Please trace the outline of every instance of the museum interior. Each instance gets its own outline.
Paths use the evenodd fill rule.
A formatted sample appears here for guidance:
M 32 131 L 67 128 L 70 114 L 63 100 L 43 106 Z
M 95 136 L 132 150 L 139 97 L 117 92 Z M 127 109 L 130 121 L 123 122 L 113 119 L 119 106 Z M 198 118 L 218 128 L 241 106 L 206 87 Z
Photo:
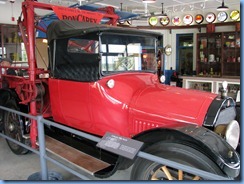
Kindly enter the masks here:
M 241 1 L 233 0 L 0 0 L 0 80 L 0 180 L 150 180 L 241 180 L 240 163 L 241 125 L 241 45 Z

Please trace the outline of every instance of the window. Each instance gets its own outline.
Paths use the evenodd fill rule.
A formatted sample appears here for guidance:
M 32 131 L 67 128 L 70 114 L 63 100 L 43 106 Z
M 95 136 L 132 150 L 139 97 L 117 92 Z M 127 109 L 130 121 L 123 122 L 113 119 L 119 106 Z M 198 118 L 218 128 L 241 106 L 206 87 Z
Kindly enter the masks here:
M 192 75 L 193 73 L 193 34 L 178 34 L 177 37 L 177 52 L 176 65 L 176 69 L 180 74 L 181 75 Z
M 99 50 L 98 44 L 100 43 L 96 40 L 92 40 L 81 38 L 70 38 L 68 39 L 58 39 L 54 41 L 55 55 L 53 65 L 53 77 L 60 79 L 78 81 L 86 82 L 97 81 L 99 78 Z
M 152 37 L 146 37 L 131 35 L 127 35 L 119 34 L 121 35 L 116 35 L 109 33 L 103 33 L 100 38 L 101 42 L 101 48 L 100 53 L 101 51 L 102 65 L 102 73 L 107 74 L 112 72 L 135 71 L 141 71 L 146 70 L 155 72 L 157 68 L 156 57 L 156 39 Z
M 71 53 L 78 53 L 91 54 L 98 53 L 98 41 L 94 40 L 82 39 L 73 38 L 68 40 L 67 51 Z

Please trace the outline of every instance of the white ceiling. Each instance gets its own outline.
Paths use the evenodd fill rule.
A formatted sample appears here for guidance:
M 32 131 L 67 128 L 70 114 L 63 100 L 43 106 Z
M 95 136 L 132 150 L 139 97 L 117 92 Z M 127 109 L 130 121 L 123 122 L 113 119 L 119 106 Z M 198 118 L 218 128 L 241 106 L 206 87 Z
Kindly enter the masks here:
M 145 8 L 150 12 L 161 12 L 162 10 L 162 3 L 164 3 L 163 6 L 166 11 L 180 11 L 184 8 L 186 9 L 184 10 L 189 10 L 193 5 L 193 10 L 199 8 L 211 9 L 220 6 L 222 2 L 222 0 L 157 0 L 155 1 L 157 2 L 148 4 L 142 3 L 142 0 L 100 0 L 99 3 L 109 4 L 115 6 L 119 8 L 121 8 L 121 2 L 122 4 L 123 10 L 131 12 L 131 11 L 140 10 L 145 10 Z M 239 0 L 225 0 L 225 4 L 230 7 L 237 4 L 241 4 Z M 77 2 L 77 0 L 76 0 L 72 0 L 70 1 Z M 91 0 L 92 3 L 93 0 Z
M 156 0 L 156 3 L 152 3 L 148 4 L 142 3 L 142 0 L 61 0 L 39 0 L 39 2 L 55 3 L 59 4 L 68 5 L 75 3 L 79 3 L 84 4 L 88 3 L 93 4 L 95 3 L 100 4 L 111 5 L 116 7 L 120 9 L 122 4 L 122 7 L 125 12 L 126 11 L 130 12 L 138 10 L 147 10 L 150 12 L 161 12 L 162 10 L 162 3 L 164 3 L 163 6 L 165 11 L 167 12 L 172 11 L 176 12 L 177 11 L 181 11 L 184 9 L 185 11 L 189 10 L 204 9 L 211 9 L 216 8 L 221 5 L 222 1 L 223 0 Z M 225 0 L 225 5 L 231 7 L 234 5 L 240 5 L 240 1 L 238 0 Z
M 156 0 L 156 3 L 148 4 L 143 3 L 142 0 L 36 0 L 39 2 L 65 6 L 70 6 L 76 4 L 76 3 L 81 4 L 98 4 L 106 6 L 107 5 L 113 6 L 118 9 L 120 9 L 122 4 L 123 11 L 131 12 L 139 14 L 152 13 L 162 13 L 162 4 L 163 2 L 164 12 L 172 16 L 181 14 L 190 11 L 196 11 L 202 14 L 207 11 L 216 11 L 216 8 L 222 4 L 222 0 Z M 9 2 L 15 0 L 0 0 L 0 10 L 1 14 L 6 16 L 0 16 L 0 23 L 13 24 L 17 21 L 11 21 L 11 17 L 13 16 L 17 19 L 21 13 L 21 3 L 26 0 L 17 0 L 13 3 Z M 225 4 L 231 9 L 229 11 L 238 9 L 240 11 L 240 4 L 241 4 L 240 0 L 225 0 Z M 38 15 L 44 15 L 49 12 L 37 12 Z M 1 3 L 5 2 L 5 4 Z
M 124 11 L 133 12 L 142 12 L 140 11 L 146 12 L 144 11 L 153 12 L 161 12 L 162 10 L 162 2 L 163 4 L 164 10 L 166 13 L 170 12 L 185 11 L 189 11 L 198 9 L 211 9 L 216 8 L 221 5 L 222 1 L 223 0 L 157 0 L 155 1 L 157 2 L 148 4 L 142 3 L 142 0 L 37 0 L 40 2 L 69 6 L 76 3 L 83 4 L 96 4 L 111 5 L 119 9 L 121 8 L 121 4 Z M 230 7 L 238 5 L 240 5 L 240 1 L 238 0 L 225 0 L 225 5 L 229 6 Z M 5 2 L 9 3 L 9 1 L 14 1 L 14 0 L 0 0 L 0 3 Z M 15 0 L 15 3 L 15 4 L 25 1 L 23 0 Z

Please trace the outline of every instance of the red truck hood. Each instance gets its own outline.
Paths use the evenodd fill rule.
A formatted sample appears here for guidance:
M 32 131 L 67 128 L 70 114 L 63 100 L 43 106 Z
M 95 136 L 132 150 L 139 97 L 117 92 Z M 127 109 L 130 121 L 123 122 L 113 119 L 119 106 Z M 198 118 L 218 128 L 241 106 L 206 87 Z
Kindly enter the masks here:
M 135 134 L 153 127 L 172 127 L 181 126 L 185 123 L 196 124 L 202 127 L 208 108 L 217 95 L 212 93 L 185 89 L 162 84 L 158 82 L 156 75 L 149 73 L 128 73 L 124 74 L 120 74 L 104 77 L 102 81 L 98 82 L 103 86 L 104 95 L 108 100 L 114 102 L 106 107 L 109 107 L 111 113 L 115 103 L 116 104 L 121 107 L 114 112 L 114 116 L 129 122 L 128 127 L 131 130 L 132 134 Z M 111 79 L 115 80 L 115 86 L 111 89 L 107 88 L 107 82 Z M 127 121 L 125 117 L 123 118 L 119 115 L 126 109 L 128 109 Z
M 192 123 L 202 125 L 206 114 L 210 104 L 215 99 L 217 95 L 212 93 L 193 90 L 189 90 L 177 87 L 174 87 L 157 83 L 156 83 L 142 89 L 138 91 L 134 95 L 133 101 L 131 104 L 131 108 L 135 117 L 138 117 L 138 114 L 144 120 L 149 118 L 146 116 L 151 116 L 155 120 L 159 120 L 156 122 L 162 122 L 162 119 L 164 119 L 163 122 L 168 124 L 169 123 L 179 122 L 186 123 Z

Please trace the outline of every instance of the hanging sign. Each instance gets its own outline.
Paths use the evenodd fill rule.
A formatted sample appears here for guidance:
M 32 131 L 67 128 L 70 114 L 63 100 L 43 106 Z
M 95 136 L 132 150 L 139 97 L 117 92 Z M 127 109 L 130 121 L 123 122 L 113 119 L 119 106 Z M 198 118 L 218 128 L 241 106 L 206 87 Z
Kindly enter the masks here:
M 101 19 L 103 18 L 103 14 L 95 12 L 91 12 L 89 11 L 72 8 L 61 7 L 53 6 L 52 8 L 53 10 L 60 20 L 73 20 L 83 22 L 100 23 Z

